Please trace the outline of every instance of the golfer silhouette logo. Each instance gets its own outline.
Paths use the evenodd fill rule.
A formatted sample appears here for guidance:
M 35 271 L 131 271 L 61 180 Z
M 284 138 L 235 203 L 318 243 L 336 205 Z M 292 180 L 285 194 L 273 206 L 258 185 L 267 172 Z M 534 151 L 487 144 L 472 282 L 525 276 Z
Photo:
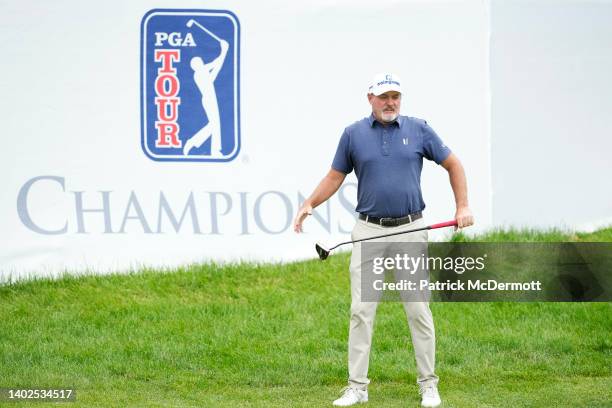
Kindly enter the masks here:
M 184 155 L 188 155 L 192 148 L 198 148 L 210 138 L 211 144 L 210 157 L 223 157 L 221 142 L 221 131 L 219 109 L 218 101 L 214 83 L 220 70 L 224 63 L 229 48 L 229 44 L 226 40 L 221 39 L 203 26 L 194 20 L 187 21 L 187 27 L 197 26 L 215 40 L 219 42 L 221 51 L 220 55 L 210 63 L 205 64 L 201 57 L 192 57 L 190 65 L 194 72 L 194 80 L 202 96 L 202 105 L 208 118 L 208 123 L 204 126 L 194 135 L 186 141 L 183 151 Z
M 141 32 L 142 38 L 141 46 L 142 60 L 141 83 L 142 131 L 141 142 L 143 150 L 148 157 L 157 161 L 175 161 L 192 162 L 196 161 L 225 162 L 233 160 L 240 150 L 239 79 L 239 25 L 236 16 L 228 11 L 194 10 L 152 10 L 143 17 Z

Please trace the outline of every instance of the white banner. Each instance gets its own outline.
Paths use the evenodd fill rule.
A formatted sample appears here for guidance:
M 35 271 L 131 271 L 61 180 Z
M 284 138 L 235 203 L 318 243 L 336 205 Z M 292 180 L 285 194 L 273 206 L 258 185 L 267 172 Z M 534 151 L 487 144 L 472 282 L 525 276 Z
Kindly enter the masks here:
M 204 260 L 224 261 L 233 260 L 283 261 L 315 257 L 314 242 L 336 243 L 347 239 L 354 222 L 355 178 L 351 174 L 340 191 L 305 222 L 306 234 L 295 235 L 290 224 L 298 207 L 328 171 L 343 128 L 369 114 L 366 92 L 370 78 L 379 71 L 393 71 L 403 78 L 402 114 L 424 118 L 461 159 L 467 171 L 471 207 L 481 228 L 491 224 L 491 197 L 488 96 L 488 11 L 482 1 L 436 2 L 304 2 L 300 3 L 235 1 L 229 2 L 181 2 L 181 10 L 152 1 L 108 2 L 95 6 L 76 1 L 51 2 L 25 1 L 2 4 L 0 18 L 4 125 L 2 135 L 1 164 L 4 170 L 0 208 L 0 273 L 3 280 L 60 273 L 125 271 L 142 266 L 176 266 Z M 427 221 L 442 221 L 454 217 L 454 200 L 445 170 L 429 161 L 424 167 L 422 181 Z

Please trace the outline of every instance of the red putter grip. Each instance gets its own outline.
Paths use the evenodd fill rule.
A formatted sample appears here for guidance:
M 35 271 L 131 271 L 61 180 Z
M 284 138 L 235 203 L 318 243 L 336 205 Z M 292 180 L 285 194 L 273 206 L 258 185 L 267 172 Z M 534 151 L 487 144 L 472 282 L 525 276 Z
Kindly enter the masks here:
M 435 229 L 453 226 L 457 226 L 457 221 L 455 220 L 451 220 L 453 221 L 448 221 L 431 225 L 430 228 L 431 229 Z

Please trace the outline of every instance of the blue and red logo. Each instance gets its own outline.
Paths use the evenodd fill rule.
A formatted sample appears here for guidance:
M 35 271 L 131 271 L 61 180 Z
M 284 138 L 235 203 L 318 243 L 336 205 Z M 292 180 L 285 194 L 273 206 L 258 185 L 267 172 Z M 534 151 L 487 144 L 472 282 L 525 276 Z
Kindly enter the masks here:
M 240 28 L 238 18 L 230 11 L 154 9 L 148 12 L 143 18 L 141 25 L 141 143 L 144 153 L 154 161 L 193 161 L 216 162 L 232 161 L 240 151 Z

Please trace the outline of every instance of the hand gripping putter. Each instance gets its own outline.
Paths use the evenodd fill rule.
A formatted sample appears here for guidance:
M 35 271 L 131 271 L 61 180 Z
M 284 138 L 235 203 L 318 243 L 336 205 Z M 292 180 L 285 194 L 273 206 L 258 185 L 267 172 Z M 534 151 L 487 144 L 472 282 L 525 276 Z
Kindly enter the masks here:
M 325 260 L 329 255 L 331 251 L 338 247 L 342 245 L 375 239 L 380 238 L 409 233 L 426 230 L 430 230 L 453 226 L 457 226 L 457 221 L 455 220 L 439 223 L 430 225 L 425 227 L 404 231 L 380 235 L 365 238 L 361 239 L 348 241 L 340 243 L 328 249 L 323 246 L 322 244 L 318 243 L 315 244 L 315 247 L 320 259 Z

